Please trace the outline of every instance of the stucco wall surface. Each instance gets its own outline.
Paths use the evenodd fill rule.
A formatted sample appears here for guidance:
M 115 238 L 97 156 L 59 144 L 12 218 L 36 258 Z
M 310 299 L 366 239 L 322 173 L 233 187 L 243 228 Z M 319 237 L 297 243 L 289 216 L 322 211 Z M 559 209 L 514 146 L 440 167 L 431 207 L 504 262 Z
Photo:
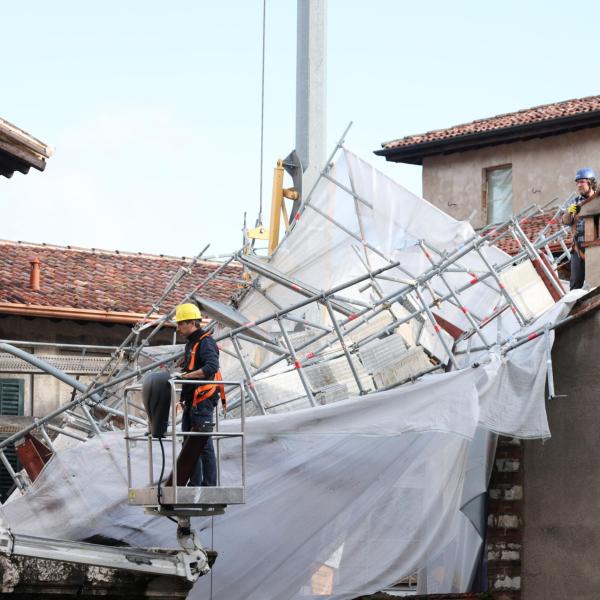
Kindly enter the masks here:
M 548 402 L 548 415 L 553 438 L 546 442 L 528 440 L 524 445 L 524 485 L 522 595 L 523 600 L 597 600 L 600 596 L 600 466 L 600 393 L 598 361 L 600 356 L 600 313 L 596 313 L 575 323 L 557 334 L 553 355 L 556 390 L 557 394 L 568 394 L 567 398 L 557 398 Z
M 486 224 L 487 216 L 482 210 L 482 186 L 484 178 L 484 169 L 512 164 L 513 188 L 513 212 L 517 211 L 534 202 L 542 205 L 557 197 L 563 201 L 575 189 L 573 180 L 576 169 L 588 165 L 600 173 L 600 127 L 523 142 L 517 142 L 466 152 L 428 157 L 423 160 L 423 196 L 428 200 L 452 216 L 461 220 L 469 218 L 472 212 L 477 211 L 471 222 L 476 229 Z

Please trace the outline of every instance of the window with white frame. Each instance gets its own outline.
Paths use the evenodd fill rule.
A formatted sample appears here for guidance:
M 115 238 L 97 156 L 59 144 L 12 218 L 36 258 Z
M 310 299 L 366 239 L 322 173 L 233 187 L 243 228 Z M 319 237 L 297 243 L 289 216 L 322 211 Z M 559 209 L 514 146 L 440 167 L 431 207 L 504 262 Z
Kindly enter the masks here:
M 487 214 L 487 223 L 499 223 L 507 220 L 513 213 L 512 172 L 512 165 L 505 165 L 498 167 L 484 169 L 483 202 L 484 214 Z

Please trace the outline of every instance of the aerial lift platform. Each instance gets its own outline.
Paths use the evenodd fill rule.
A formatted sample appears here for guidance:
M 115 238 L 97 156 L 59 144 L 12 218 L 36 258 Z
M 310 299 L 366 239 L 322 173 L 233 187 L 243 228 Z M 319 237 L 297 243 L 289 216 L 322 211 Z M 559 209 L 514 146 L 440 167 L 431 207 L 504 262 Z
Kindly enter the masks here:
M 148 513 L 184 519 L 194 516 L 212 516 L 223 513 L 228 505 L 245 503 L 245 446 L 244 431 L 245 419 L 244 400 L 241 407 L 240 429 L 235 432 L 222 432 L 218 409 L 215 413 L 214 431 L 202 432 L 184 432 L 177 430 L 177 406 L 182 384 L 205 384 L 218 383 L 229 386 L 239 386 L 241 397 L 245 396 L 243 381 L 233 381 L 181 380 L 163 373 L 148 376 L 162 378 L 168 391 L 169 405 L 148 407 L 150 418 L 147 431 L 133 430 L 130 420 L 131 400 L 132 393 L 143 388 L 142 384 L 128 386 L 125 391 L 125 438 L 127 447 L 128 499 L 130 505 L 142 506 Z M 213 439 L 216 447 L 217 485 L 213 487 L 197 487 L 186 485 L 191 476 L 198 459 L 198 453 L 208 437 Z M 241 479 L 238 485 L 221 486 L 221 447 L 225 441 L 239 439 L 241 446 Z M 134 482 L 132 463 L 132 445 L 147 442 L 147 461 L 148 479 L 141 487 Z M 164 478 L 165 466 L 164 439 L 168 442 L 171 452 L 171 474 Z M 161 449 L 161 469 L 158 478 L 155 472 L 157 461 L 155 454 L 157 444 Z

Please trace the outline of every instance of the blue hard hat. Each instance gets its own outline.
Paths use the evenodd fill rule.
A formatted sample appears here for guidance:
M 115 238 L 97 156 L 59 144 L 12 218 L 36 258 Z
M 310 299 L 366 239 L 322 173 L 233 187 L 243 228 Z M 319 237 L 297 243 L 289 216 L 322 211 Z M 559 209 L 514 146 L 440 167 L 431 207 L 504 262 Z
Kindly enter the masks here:
M 577 171 L 575 177 L 575 181 L 582 179 L 596 179 L 596 175 L 593 169 L 586 167 L 587 168 L 582 168 Z

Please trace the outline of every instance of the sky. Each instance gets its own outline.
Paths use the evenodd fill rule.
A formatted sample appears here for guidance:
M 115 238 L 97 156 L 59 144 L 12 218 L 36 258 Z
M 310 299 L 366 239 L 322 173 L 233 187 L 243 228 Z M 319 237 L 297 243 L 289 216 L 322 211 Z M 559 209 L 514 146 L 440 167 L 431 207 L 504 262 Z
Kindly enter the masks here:
M 32 1 L 3 5 L 1 116 L 56 149 L 45 170 L 0 179 L 0 239 L 192 257 L 209 243 L 208 255 L 234 252 L 241 247 L 244 214 L 252 227 L 259 211 L 261 82 L 263 0 L 208 1 L 105 0 L 95 3 L 78 0 Z M 593 44 L 589 39 L 600 16 L 600 5 L 584 0 L 574 5 L 553 0 L 492 2 L 425 0 L 327 0 L 327 155 L 349 122 L 353 121 L 345 146 L 417 194 L 421 193 L 421 167 L 390 163 L 372 153 L 385 141 L 551 102 L 599 94 Z M 266 0 L 266 26 L 263 214 L 268 217 L 273 167 L 294 148 L 295 122 L 296 0 Z

